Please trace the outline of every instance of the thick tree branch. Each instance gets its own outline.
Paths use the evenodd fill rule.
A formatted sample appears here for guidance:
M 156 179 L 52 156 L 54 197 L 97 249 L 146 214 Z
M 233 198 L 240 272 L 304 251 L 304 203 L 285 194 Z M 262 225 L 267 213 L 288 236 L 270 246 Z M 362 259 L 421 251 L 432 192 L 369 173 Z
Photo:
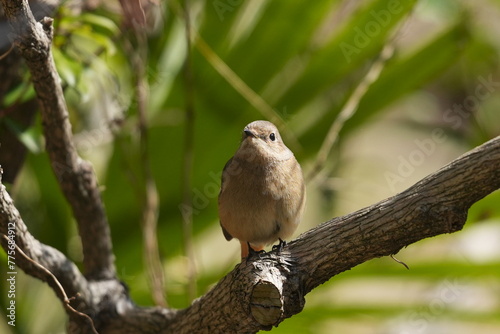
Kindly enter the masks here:
M 181 333 L 188 327 L 194 332 L 210 328 L 212 333 L 225 332 L 254 332 L 268 328 L 301 311 L 304 305 L 304 296 L 314 288 L 340 273 L 373 258 L 397 253 L 400 249 L 424 238 L 460 230 L 466 221 L 467 211 L 472 204 L 500 187 L 500 137 L 497 137 L 455 160 L 435 173 L 428 176 L 407 190 L 393 197 L 351 214 L 333 219 L 305 233 L 291 243 L 277 256 L 274 252 L 268 253 L 259 260 L 240 264 L 211 291 L 183 312 L 170 327 L 170 332 Z
M 274 252 L 268 253 L 259 260 L 240 264 L 209 293 L 195 302 L 176 319 L 167 332 L 182 333 L 187 327 L 194 333 L 211 327 L 211 333 L 228 332 L 254 332 L 268 328 L 301 311 L 304 305 L 304 296 L 313 289 L 338 274 L 370 259 L 397 253 L 400 249 L 424 238 L 461 230 L 466 220 L 469 207 L 483 197 L 500 188 L 500 136 L 467 153 L 398 195 L 351 214 L 333 219 L 305 233 L 285 247 L 279 256 Z
M 305 233 L 288 245 L 278 254 L 274 251 L 252 260 L 241 263 L 209 292 L 184 310 L 171 310 L 158 307 L 142 308 L 136 306 L 131 302 L 123 285 L 116 280 L 86 281 L 73 264 L 56 250 L 35 240 L 28 232 L 4 187 L 0 187 L 0 233 L 8 234 L 8 223 L 16 222 L 16 244 L 29 256 L 54 273 L 69 296 L 81 293 L 77 309 L 90 315 L 99 333 L 208 333 L 256 332 L 263 329 L 268 329 L 302 310 L 306 294 L 332 277 L 372 258 L 394 254 L 404 247 L 421 239 L 460 230 L 466 221 L 467 211 L 472 204 L 500 187 L 500 136 L 467 153 L 398 195 L 351 214 L 333 219 Z M 43 280 L 30 263 L 17 260 L 19 266 L 27 273 Z M 71 333 L 92 333 L 72 323 Z M 5 241 L 2 246 L 7 250 Z
M 297 266 L 302 268 L 301 280 L 303 292 L 306 293 L 325 282 L 324 278 L 333 276 L 375 257 L 385 256 L 395 254 L 401 249 L 415 242 L 425 238 L 461 230 L 467 219 L 467 212 L 471 205 L 487 195 L 500 188 L 500 135 L 455 160 L 439 170 L 423 179 L 402 193 L 366 208 L 342 217 L 336 218 L 304 234 L 290 245 L 291 256 L 298 261 Z
M 87 277 L 94 279 L 107 279 L 115 277 L 114 259 L 109 228 L 101 198 L 96 177 L 90 164 L 80 159 L 72 142 L 72 133 L 65 101 L 59 79 L 50 50 L 52 35 L 52 19 L 44 18 L 41 23 L 36 22 L 26 0 L 18 1 L 2 0 L 5 14 L 15 33 L 14 42 L 24 59 L 31 73 L 33 83 L 41 110 L 47 152 L 51 161 L 52 168 L 65 195 L 72 209 L 79 228 L 83 249 L 85 273 Z
M 103 327 L 109 314 L 115 314 L 118 306 L 126 309 L 128 305 L 133 305 L 128 298 L 127 290 L 123 284 L 115 279 L 94 281 L 88 281 L 80 272 L 76 265 L 58 250 L 42 243 L 35 239 L 29 232 L 4 185 L 0 183 L 0 242 L 13 265 L 21 269 L 27 274 L 47 283 L 54 291 L 63 304 L 70 319 L 67 330 L 71 333 L 95 333 L 93 325 L 89 320 L 93 320 L 96 327 Z M 80 312 L 90 316 L 90 318 L 81 315 Z
M 62 302 L 69 316 L 73 323 L 78 324 L 79 327 L 87 328 L 88 331 L 92 331 L 97 334 L 91 318 L 86 314 L 78 311 L 71 306 L 70 302 L 80 296 L 79 292 L 73 297 L 69 298 L 61 284 L 54 274 L 42 265 L 27 256 L 21 248 L 15 244 L 15 235 L 3 235 L 4 248 L 8 249 L 8 254 L 20 255 L 21 263 L 23 263 L 23 267 L 26 267 L 26 263 L 31 264 L 33 269 L 32 271 L 33 275 L 43 281 L 48 283 Z
M 81 298 L 75 303 L 80 308 L 84 310 L 91 311 L 92 308 L 88 302 L 89 289 L 87 280 L 83 276 L 75 265 L 56 249 L 41 243 L 30 234 L 25 224 L 21 218 L 3 184 L 0 184 L 0 241 L 7 254 L 12 257 L 8 259 L 17 267 L 21 268 L 25 273 L 48 283 L 61 301 L 78 294 L 82 294 L 88 298 Z M 36 264 L 43 267 L 53 275 L 57 282 L 52 279 L 44 270 L 40 269 Z M 57 286 L 58 282 L 63 289 Z
M 23 60 L 18 51 L 14 46 L 9 39 L 11 29 L 3 13 L 2 7 L 0 5 L 0 113 L 0 163 L 3 167 L 4 172 L 2 180 L 6 183 L 13 183 L 24 162 L 26 155 L 26 147 L 18 138 L 19 136 L 13 128 L 12 124 L 8 125 L 4 118 L 5 117 L 12 121 L 23 130 L 31 126 L 38 110 L 37 103 L 35 98 L 22 102 L 20 99 L 12 104 L 7 106 L 4 100 L 4 96 L 21 82 L 22 78 L 19 69 Z M 51 15 L 60 4 L 60 0 L 34 0 L 29 3 L 34 16 L 38 20 L 47 15 Z
M 35 22 L 26 1 L 1 0 L 6 15 L 16 34 L 14 42 L 30 69 L 41 110 L 47 148 L 53 169 L 78 223 L 84 251 L 85 278 L 73 263 L 57 250 L 38 241 L 29 233 L 4 186 L 0 186 L 0 230 L 2 245 L 8 253 L 11 236 L 15 239 L 16 249 L 27 255 L 15 257 L 16 265 L 27 273 L 48 283 L 65 304 L 69 296 L 82 295 L 71 302 L 73 308 L 90 316 L 95 327 L 101 333 L 253 333 L 263 329 L 268 329 L 302 310 L 306 294 L 335 275 L 373 258 L 393 254 L 408 245 L 424 238 L 460 230 L 466 221 L 467 211 L 472 204 L 500 187 L 500 137 L 495 138 L 459 158 L 402 193 L 369 207 L 325 223 L 303 234 L 278 253 L 274 251 L 238 265 L 210 291 L 186 309 L 177 311 L 158 307 L 139 308 L 130 301 L 127 290 L 116 278 L 109 229 L 95 176 L 90 165 L 79 158 L 72 142 L 71 128 L 61 88 L 50 51 L 51 33 L 51 21 L 45 18 L 42 25 Z M 72 333 L 92 333 L 94 329 L 66 308 L 70 319 L 68 330 Z

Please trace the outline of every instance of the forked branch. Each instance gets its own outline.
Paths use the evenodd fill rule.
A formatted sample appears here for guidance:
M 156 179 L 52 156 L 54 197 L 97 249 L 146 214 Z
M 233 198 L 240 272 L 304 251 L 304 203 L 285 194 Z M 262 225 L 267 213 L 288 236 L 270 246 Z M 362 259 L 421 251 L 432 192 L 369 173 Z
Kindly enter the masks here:
M 0 235 L 3 247 L 7 252 L 12 235 L 19 255 L 16 259 L 16 265 L 28 274 L 49 283 L 63 303 L 67 303 L 71 296 L 78 296 L 67 310 L 70 319 L 67 331 L 73 333 L 94 333 L 89 320 L 78 312 L 87 314 L 99 333 L 251 333 L 270 328 L 302 310 L 304 306 L 304 296 L 316 287 L 338 274 L 370 259 L 397 253 L 400 249 L 424 238 L 457 231 L 464 226 L 469 206 L 500 187 L 500 137 L 493 139 L 462 156 L 398 195 L 348 215 L 332 219 L 305 233 L 290 243 L 279 254 L 275 251 L 239 264 L 212 289 L 186 309 L 176 310 L 158 307 L 142 308 L 132 302 L 124 285 L 116 278 L 109 229 L 95 176 L 90 165 L 79 158 L 72 142 L 71 128 L 61 88 L 50 51 L 51 22 L 48 18 L 41 24 L 34 21 L 26 1 L 0 0 L 16 34 L 15 43 L 28 64 L 41 108 L 47 149 L 54 171 L 77 220 L 84 251 L 85 276 L 81 274 L 76 265 L 57 250 L 36 240 L 28 231 L 4 186 L 0 184 Z
M 27 0 L 17 1 L 1 0 L 5 15 L 13 29 L 13 43 L 18 48 L 30 71 L 33 84 L 41 111 L 46 147 L 54 173 L 65 196 L 72 209 L 79 228 L 79 233 L 81 237 L 84 260 L 85 273 L 87 277 L 94 279 L 115 278 L 114 258 L 109 228 L 96 177 L 90 163 L 81 159 L 78 155 L 72 140 L 72 132 L 65 100 L 59 78 L 51 52 L 52 28 L 52 19 L 44 18 L 41 23 L 36 22 L 30 9 Z

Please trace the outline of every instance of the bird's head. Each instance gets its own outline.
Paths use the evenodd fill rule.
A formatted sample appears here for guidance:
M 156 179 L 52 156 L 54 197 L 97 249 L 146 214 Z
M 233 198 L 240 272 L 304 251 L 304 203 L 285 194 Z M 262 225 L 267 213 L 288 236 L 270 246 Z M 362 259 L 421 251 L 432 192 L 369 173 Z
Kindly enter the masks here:
M 252 161 L 265 163 L 266 162 L 272 162 L 288 160 L 293 157 L 293 153 L 289 150 L 283 142 L 280 134 L 276 126 L 271 122 L 259 120 L 251 123 L 246 126 L 243 131 L 241 144 L 236 154 L 240 158 L 250 162 Z

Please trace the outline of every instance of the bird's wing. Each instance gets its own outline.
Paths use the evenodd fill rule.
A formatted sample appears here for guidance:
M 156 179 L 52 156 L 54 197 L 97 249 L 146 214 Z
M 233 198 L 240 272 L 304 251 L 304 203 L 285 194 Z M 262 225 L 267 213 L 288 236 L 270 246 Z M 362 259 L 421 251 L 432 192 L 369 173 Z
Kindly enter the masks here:
M 227 232 L 227 230 L 222 226 L 222 222 L 220 225 L 225 238 L 226 238 L 227 241 L 229 241 L 233 239 L 232 235 Z
M 225 172 L 226 170 L 233 160 L 233 157 L 226 162 L 226 163 L 223 169 L 221 180 L 221 187 L 219 195 L 219 199 L 220 198 L 220 194 L 223 192 L 224 186 L 225 176 Z
M 223 169 L 223 171 L 221 181 L 221 187 L 219 195 L 219 201 L 221 195 L 224 190 L 225 171 L 231 163 L 233 159 L 234 158 L 232 158 L 228 160 Z M 222 222 L 220 222 L 220 225 L 222 229 L 224 235 L 227 241 L 229 241 L 234 238 L 232 236 L 227 230 L 226 230 L 222 224 Z

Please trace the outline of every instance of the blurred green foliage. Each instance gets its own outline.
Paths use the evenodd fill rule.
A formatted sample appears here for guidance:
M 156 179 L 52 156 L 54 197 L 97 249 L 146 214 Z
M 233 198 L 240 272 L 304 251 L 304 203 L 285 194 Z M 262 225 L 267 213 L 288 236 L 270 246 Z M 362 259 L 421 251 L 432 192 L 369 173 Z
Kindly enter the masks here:
M 451 1 L 397 1 L 393 0 L 349 1 L 217 1 L 189 1 L 193 35 L 191 59 L 187 59 L 184 18 L 180 4 L 175 1 L 162 3 L 154 12 L 157 24 L 150 28 L 146 44 L 142 44 L 112 6 L 102 6 L 92 12 L 76 13 L 63 4 L 56 16 L 53 54 L 65 91 L 77 146 L 82 156 L 93 163 L 99 178 L 111 228 L 118 272 L 122 280 L 130 286 L 132 299 L 142 306 L 152 304 L 143 261 L 140 219 L 145 178 L 141 169 L 141 160 L 136 89 L 138 75 L 134 62 L 139 54 L 144 62 L 148 93 L 148 147 L 152 172 L 160 197 L 158 233 L 161 256 L 165 264 L 168 300 L 173 307 L 188 307 L 180 205 L 182 201 L 182 161 L 186 151 L 183 143 L 186 129 L 185 106 L 190 91 L 194 93 L 195 113 L 192 182 L 195 250 L 215 254 L 225 252 L 226 244 L 222 236 L 214 242 L 209 232 L 218 228 L 216 201 L 221 169 L 237 147 L 241 129 L 250 121 L 264 117 L 236 87 L 227 74 L 221 75 L 198 45 L 201 38 L 243 82 L 266 101 L 287 126 L 284 132 L 299 139 L 291 147 L 306 170 L 314 159 L 329 128 L 388 40 L 395 40 L 396 55 L 387 62 L 380 76 L 359 101 L 359 108 L 340 133 L 340 146 L 335 148 L 336 164 L 329 161 L 321 182 L 309 184 L 310 199 L 307 216 L 309 227 L 342 212 L 342 188 L 323 186 L 333 179 L 349 179 L 341 171 L 360 147 L 351 143 L 375 122 L 382 122 L 402 133 L 418 130 L 418 138 L 428 138 L 433 129 L 442 128 L 450 139 L 439 151 L 464 152 L 500 133 L 500 95 L 497 86 L 464 117 L 456 128 L 446 121 L 445 112 L 473 94 L 481 78 L 499 78 L 498 61 L 500 45 L 488 11 L 499 12 L 498 2 L 490 1 L 480 5 Z M 312 293 L 303 312 L 285 321 L 273 333 L 326 333 L 333 329 L 353 333 L 399 333 L 392 321 L 429 307 L 429 301 L 388 304 L 338 303 L 333 296 L 331 303 L 317 302 L 318 297 L 336 285 L 362 278 L 368 286 L 379 289 L 375 281 L 382 278 L 421 282 L 431 289 L 442 280 L 457 278 L 482 284 L 500 278 L 499 257 L 481 265 L 444 256 L 429 262 L 409 250 L 403 253 L 411 268 L 409 272 L 388 259 L 374 260 L 337 277 Z M 42 138 L 40 121 L 23 133 L 6 117 L 5 121 L 31 152 L 11 192 L 22 215 L 32 234 L 41 241 L 59 249 L 80 265 L 81 251 L 71 211 L 60 192 L 46 154 L 39 149 Z M 47 323 L 31 314 L 36 311 L 29 305 L 42 305 L 45 300 L 58 303 L 49 293 L 34 293 L 27 283 L 35 281 L 20 274 L 19 293 L 17 298 L 19 327 L 5 329 L 14 333 L 47 333 L 60 331 L 65 323 L 62 308 L 52 310 L 50 316 L 58 320 Z M 438 315 L 452 328 L 459 321 L 498 328 L 500 320 L 492 314 L 500 309 L 499 297 L 483 314 L 446 306 Z M 198 295 L 202 294 L 231 269 L 238 257 L 236 251 L 231 261 L 206 261 L 198 254 Z M 500 194 L 496 192 L 474 206 L 469 215 L 471 223 L 500 218 Z M 3 108 L 33 97 L 34 93 L 27 77 L 0 102 Z M 402 321 L 412 328 L 407 333 L 430 333 L 438 316 L 429 308 L 426 327 Z M 192 68 L 193 80 L 186 83 L 184 68 L 188 62 Z M 373 198 L 372 203 L 392 194 L 386 188 Z M 1 315 L 8 300 L 3 292 L 0 296 Z M 414 248 L 435 247 L 437 238 Z M 372 148 L 387 153 L 398 145 Z M 413 143 L 411 134 L 399 140 Z M 1 266 L 5 268 L 5 254 L 1 252 Z M 42 284 L 34 283 L 37 289 L 49 289 Z M 410 108 L 406 101 L 417 101 Z M 492 290 L 500 285 L 491 283 Z

